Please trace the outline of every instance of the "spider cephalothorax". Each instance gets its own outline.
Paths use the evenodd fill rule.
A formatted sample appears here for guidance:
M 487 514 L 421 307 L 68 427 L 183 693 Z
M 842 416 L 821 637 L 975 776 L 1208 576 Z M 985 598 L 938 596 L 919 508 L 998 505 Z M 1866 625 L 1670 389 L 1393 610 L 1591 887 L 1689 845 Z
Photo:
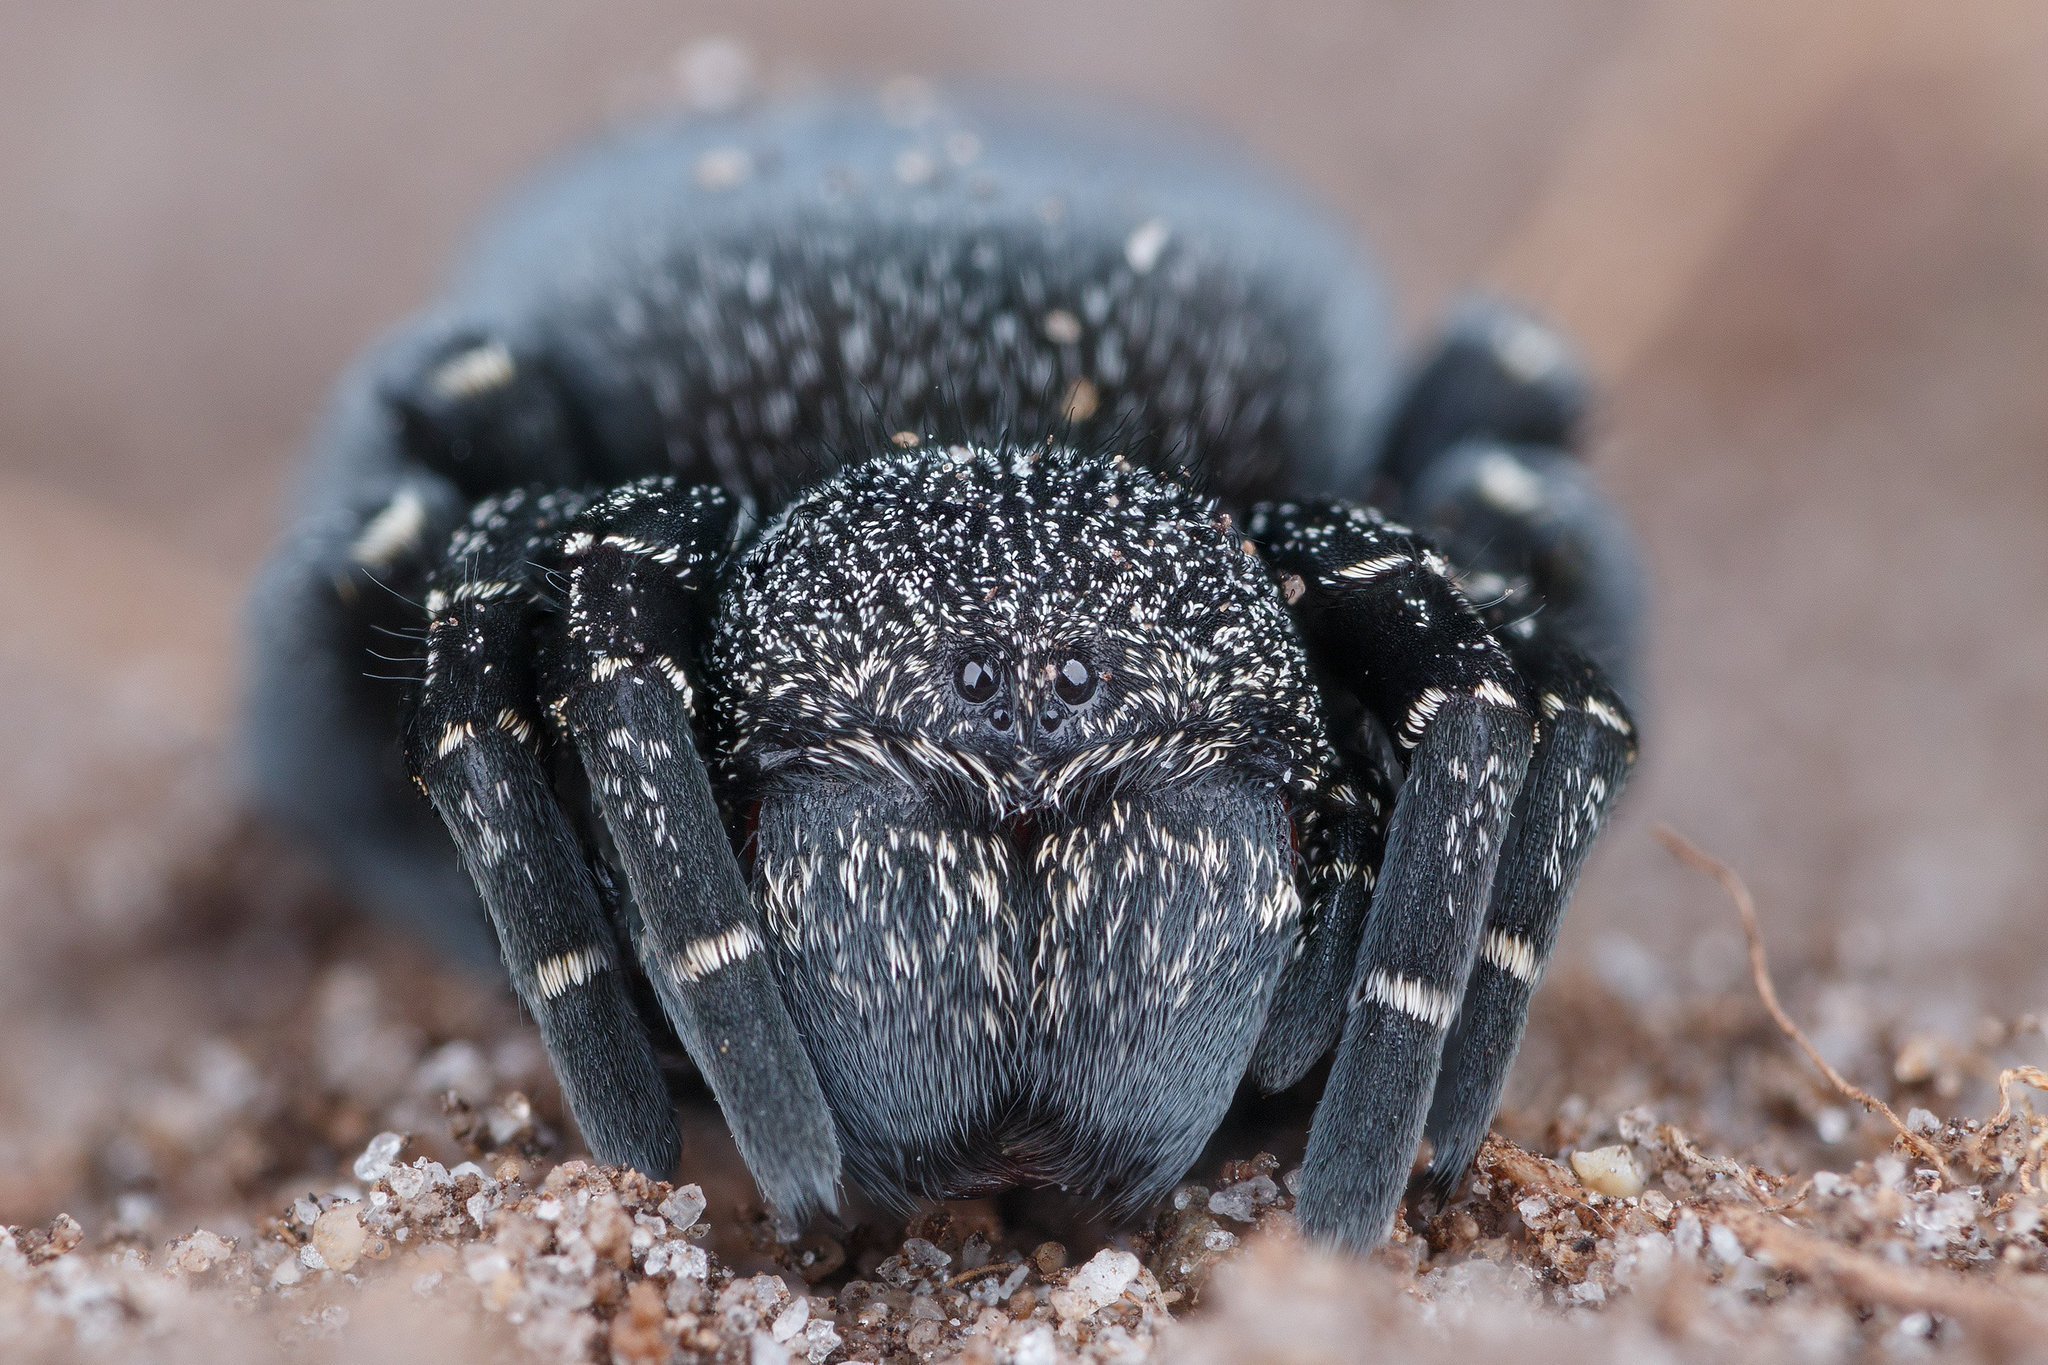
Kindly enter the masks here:
M 755 802 L 755 885 L 797 1025 L 808 1036 L 856 1166 L 870 1187 L 940 1195 L 1031 1180 L 1142 1197 L 1190 1161 L 1235 1087 L 1300 915 L 1288 814 L 1294 796 L 1316 790 L 1333 765 L 1305 655 L 1254 546 L 1204 498 L 1111 456 L 1051 448 L 992 452 L 956 448 L 882 457 L 857 466 L 791 505 L 741 560 L 721 600 L 712 668 L 721 688 L 721 727 L 739 798 Z M 915 1057 L 916 1082 L 867 1085 L 873 1056 Z M 1085 1032 L 1121 1040 L 1113 1055 L 1069 1041 Z
M 260 593 L 254 753 L 272 805 L 317 834 L 366 898 L 458 939 L 478 904 L 594 1152 L 666 1176 L 679 1153 L 659 1051 L 679 1042 L 718 1100 L 768 1200 L 793 1219 L 836 1201 L 841 1172 L 887 1201 L 1052 1183 L 1133 1209 L 1181 1176 L 1244 1083 L 1270 1092 L 1330 1061 L 1298 1191 L 1306 1225 L 1358 1248 L 1385 1235 L 1425 1134 L 1437 1187 L 1457 1180 L 1486 1129 L 1577 872 L 1634 758 L 1634 729 L 1609 678 L 1633 666 L 1639 580 L 1627 531 L 1570 453 L 1586 386 L 1555 334 L 1499 304 L 1467 309 L 1430 362 L 1396 385 L 1376 282 L 1317 216 L 1257 176 L 1165 141 L 1013 115 L 903 129 L 844 104 L 727 125 L 652 129 L 572 165 L 515 212 L 461 287 L 344 383 L 306 515 Z
M 1252 542 L 1207 500 L 1113 456 L 1053 448 L 978 451 L 956 448 L 880 457 L 852 468 L 787 507 L 740 562 L 722 600 L 713 656 L 728 754 L 759 779 L 791 765 L 895 777 L 957 801 L 960 818 L 993 825 L 1018 817 L 1076 813 L 1104 786 L 1168 785 L 1227 765 L 1277 787 L 1309 781 L 1329 762 L 1305 655 Z

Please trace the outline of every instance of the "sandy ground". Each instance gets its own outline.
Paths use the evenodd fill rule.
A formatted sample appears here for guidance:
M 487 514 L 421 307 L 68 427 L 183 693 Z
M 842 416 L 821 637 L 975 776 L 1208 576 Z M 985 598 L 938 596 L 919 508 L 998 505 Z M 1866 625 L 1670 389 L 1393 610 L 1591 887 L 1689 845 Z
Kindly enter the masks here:
M 539 3 L 291 7 L 199 0 L 182 6 L 14 6 L 0 70 L 0 632 L 0 1225 L 0 1352 L 187 1358 L 458 1358 L 504 1347 L 543 1358 L 657 1359 L 696 1346 L 738 1359 L 1125 1356 L 1312 1359 L 1512 1347 L 1531 1355 L 2041 1353 L 2041 1154 L 2023 1108 L 1992 1129 L 2001 1072 L 2048 1061 L 2048 897 L 2039 874 L 2048 815 L 2048 346 L 2048 12 L 2033 4 L 1766 3 L 1088 6 L 612 4 L 598 18 Z M 537 1046 L 504 995 L 365 925 L 239 808 L 226 758 L 241 587 L 271 538 L 290 453 L 344 358 L 426 294 L 469 220 L 528 163 L 582 131 L 677 95 L 677 55 L 717 34 L 740 36 L 771 87 L 912 73 L 1108 91 L 1211 120 L 1305 178 L 1380 246 L 1418 330 L 1471 281 L 1513 287 L 1581 335 L 1612 387 L 1596 454 L 1651 544 L 1658 608 L 1647 763 L 1576 904 L 1500 1129 L 1471 1194 L 1364 1267 L 1309 1258 L 1290 1241 L 1285 1174 L 1298 1154 L 1298 1103 L 1235 1120 L 1159 1225 L 1111 1231 L 1031 1201 L 951 1209 L 912 1228 L 858 1225 L 788 1253 L 768 1245 L 712 1115 L 692 1114 L 686 1172 L 709 1204 L 577 1168 Z M 1650 837 L 1661 821 L 1738 865 L 1759 895 L 1786 1003 L 1840 1070 L 1893 1102 L 1932 1150 L 1915 1153 L 1821 1081 L 1761 1012 L 1727 898 Z M 1619 1144 L 1647 1188 L 1631 1201 L 1589 1196 L 1570 1156 Z M 398 1154 L 357 1163 L 384 1131 L 407 1135 Z

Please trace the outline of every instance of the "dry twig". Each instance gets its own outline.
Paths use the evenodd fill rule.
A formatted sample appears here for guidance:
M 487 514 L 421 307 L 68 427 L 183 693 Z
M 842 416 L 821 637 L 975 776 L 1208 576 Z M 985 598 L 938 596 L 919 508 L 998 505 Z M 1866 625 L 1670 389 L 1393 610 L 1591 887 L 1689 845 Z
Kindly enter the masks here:
M 2023 1084 L 2048 1092 L 2048 1071 L 2032 1066 L 2021 1066 L 2003 1070 L 1998 1079 L 2001 1106 L 1990 1122 L 1992 1129 L 2001 1128 L 2013 1115 L 2012 1089 L 2015 1084 Z
M 1781 1204 L 1762 1183 L 1754 1169 L 1732 1158 L 1707 1156 L 1688 1135 L 1674 1125 L 1659 1125 L 1661 1135 L 1688 1164 L 1716 1175 L 1735 1180 L 1761 1205 L 1774 1211 L 1789 1205 Z
M 2012 1090 L 2015 1084 L 2023 1084 L 2048 1092 L 2048 1072 L 2039 1067 L 2021 1066 L 2001 1071 L 1998 1081 L 2001 1102 L 1999 1110 L 1987 1126 L 1986 1132 L 1997 1133 L 2013 1118 Z M 2029 1109 L 2030 1133 L 2018 1174 L 2023 1191 L 2032 1194 L 2048 1188 L 2043 1181 L 2043 1162 L 2048 1160 L 2048 1125 L 2043 1125 L 2039 1131 L 2031 1131 L 2033 1117 Z
M 1951 1172 L 1938 1150 L 1923 1136 L 1912 1131 L 1886 1102 L 1844 1078 L 1824 1057 L 1782 1007 L 1769 970 L 1758 912 L 1753 898 L 1742 879 L 1727 864 L 1713 857 L 1667 826 L 1658 826 L 1654 832 L 1662 843 L 1680 861 L 1713 877 L 1733 901 L 1743 924 L 1754 985 L 1766 1009 L 1781 1031 L 1802 1050 L 1810 1061 L 1839 1093 L 1863 1106 L 1866 1111 L 1880 1114 L 1893 1128 L 1903 1142 L 1935 1168 L 1945 1182 L 1953 1183 Z

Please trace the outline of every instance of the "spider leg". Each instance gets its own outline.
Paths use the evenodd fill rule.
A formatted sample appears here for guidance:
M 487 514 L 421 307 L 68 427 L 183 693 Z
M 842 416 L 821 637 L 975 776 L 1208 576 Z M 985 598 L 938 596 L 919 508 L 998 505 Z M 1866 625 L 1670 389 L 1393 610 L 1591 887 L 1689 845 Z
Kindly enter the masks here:
M 1475 295 L 1453 312 L 1436 349 L 1410 378 L 1395 409 L 1385 441 L 1382 468 L 1403 489 L 1412 487 L 1423 469 L 1445 450 L 1471 439 L 1564 448 L 1574 446 L 1591 401 L 1591 383 L 1578 356 L 1565 336 L 1532 314 L 1505 301 Z
M 472 886 L 464 877 L 440 823 L 411 790 L 400 738 L 408 668 L 382 665 L 368 651 L 396 652 L 387 630 L 417 631 L 425 579 L 468 507 L 454 486 L 407 460 L 364 364 L 342 385 L 313 443 L 318 460 L 302 496 L 306 511 L 265 566 L 250 601 L 242 766 L 266 814 L 324 852 L 351 891 L 385 917 L 423 934 L 464 962 L 483 967 L 499 955 Z
M 1456 1186 L 1485 1134 L 1525 1028 L 1530 997 L 1552 950 L 1577 876 L 1635 758 L 1635 730 L 1623 699 L 1634 696 L 1646 573 L 1625 519 L 1572 451 L 1588 405 L 1591 385 L 1567 342 L 1542 322 L 1506 304 L 1475 299 L 1455 315 L 1438 350 L 1416 375 L 1391 427 L 1385 465 L 1399 484 L 1399 505 L 1444 549 L 1464 587 L 1513 659 L 1536 709 L 1536 747 L 1497 874 L 1482 949 L 1445 1053 L 1426 1130 L 1434 1149 L 1425 1185 L 1440 1198 Z
M 1567 340 L 1536 317 L 1501 302 L 1475 298 L 1455 313 L 1437 351 L 1412 380 L 1391 424 L 1382 466 L 1395 482 L 1393 506 L 1434 541 L 1457 568 L 1461 583 L 1476 603 L 1510 600 L 1526 613 L 1540 610 L 1545 631 L 1587 656 L 1625 700 L 1636 700 L 1647 573 L 1626 519 L 1575 452 L 1590 399 L 1590 382 Z M 1513 616 L 1489 612 L 1496 625 Z
M 1444 1043 L 1477 952 L 1496 863 L 1530 753 L 1533 729 L 1510 659 L 1451 580 L 1447 563 L 1419 538 L 1362 507 L 1334 501 L 1257 508 L 1249 527 L 1275 573 L 1283 576 L 1318 664 L 1382 720 L 1408 755 L 1408 771 L 1388 823 L 1385 853 L 1351 977 L 1348 1007 L 1330 1077 L 1310 1131 L 1298 1212 L 1307 1231 L 1363 1250 L 1379 1243 L 1390 1226 L 1419 1143 Z
M 1479 957 L 1446 1048 L 1426 1128 L 1433 1148 L 1425 1183 L 1438 1198 L 1447 1196 L 1465 1172 L 1485 1135 L 1525 1028 L 1530 1000 L 1553 948 L 1579 872 L 1629 772 L 1637 750 L 1633 725 L 1621 701 L 1596 668 L 1570 645 L 1538 631 L 1500 633 L 1539 709 L 1534 752 L 1499 866 Z
M 340 384 L 315 434 L 295 527 L 266 566 L 251 601 L 243 765 L 268 814 L 323 850 L 352 892 L 388 918 L 428 937 L 465 962 L 483 966 L 500 957 L 498 944 L 439 818 L 413 794 L 400 730 L 417 677 L 375 655 L 408 652 L 396 642 L 417 632 L 428 578 L 474 499 L 492 491 L 529 485 L 579 486 L 603 471 L 583 405 L 571 395 L 571 366 L 561 349 L 530 346 L 467 319 L 435 318 L 401 329 L 355 365 Z
M 811 1060 L 789 1015 L 765 953 L 761 919 L 730 843 L 693 730 L 694 695 L 688 671 L 705 643 L 707 588 L 729 539 L 737 504 L 719 490 L 658 479 L 629 484 L 596 502 L 557 540 L 551 558 L 567 586 L 567 608 L 546 664 L 550 715 L 579 754 L 638 914 L 631 928 L 634 948 L 667 1017 L 719 1101 L 742 1155 L 771 1203 L 797 1224 L 818 1208 L 835 1208 L 840 1159 L 833 1122 Z
M 389 365 L 375 389 L 409 461 L 448 480 L 473 499 L 500 489 L 523 486 L 574 487 L 591 480 L 599 463 L 599 444 L 565 370 L 567 359 L 561 348 L 525 344 L 495 329 L 468 322 L 449 321 L 424 326 L 403 340 L 400 363 Z
M 1354 783 L 1315 811 L 1316 829 L 1303 831 L 1302 858 L 1310 873 L 1305 932 L 1301 950 L 1287 968 L 1276 991 L 1247 1074 L 1263 1091 L 1274 1092 L 1297 1082 L 1335 1044 L 1346 1013 L 1346 1003 L 1383 847 L 1382 835 L 1397 781 L 1375 765 L 1362 770 L 1369 778 Z
M 649 1037 L 618 970 L 616 931 L 572 826 L 560 806 L 538 748 L 531 643 L 537 615 L 535 557 L 584 500 L 580 495 L 513 492 L 479 504 L 429 585 L 426 671 L 409 729 L 407 762 L 445 824 L 486 907 L 517 995 L 535 1020 L 572 1112 L 600 1160 L 627 1163 L 659 1179 L 671 1176 L 681 1151 L 674 1116 Z

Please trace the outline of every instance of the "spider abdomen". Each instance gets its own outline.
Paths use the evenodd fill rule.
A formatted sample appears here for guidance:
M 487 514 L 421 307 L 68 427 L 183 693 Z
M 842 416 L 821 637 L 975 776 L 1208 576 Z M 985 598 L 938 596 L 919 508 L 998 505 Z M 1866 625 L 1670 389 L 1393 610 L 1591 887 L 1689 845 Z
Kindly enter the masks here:
M 882 448 L 896 435 L 992 447 L 1008 433 L 1062 434 L 1084 446 L 1111 436 L 1138 464 L 1197 467 L 1231 501 L 1353 483 L 1389 377 L 1386 307 L 1370 266 L 1316 211 L 1246 167 L 1190 151 L 1181 138 L 1116 122 L 993 107 L 954 109 L 914 127 L 891 123 L 870 106 L 828 101 L 767 118 L 660 125 L 613 139 L 560 169 L 488 234 L 450 298 L 452 313 L 485 321 L 515 365 L 531 354 L 567 392 L 591 478 L 602 483 L 667 472 L 771 505 L 844 459 Z

